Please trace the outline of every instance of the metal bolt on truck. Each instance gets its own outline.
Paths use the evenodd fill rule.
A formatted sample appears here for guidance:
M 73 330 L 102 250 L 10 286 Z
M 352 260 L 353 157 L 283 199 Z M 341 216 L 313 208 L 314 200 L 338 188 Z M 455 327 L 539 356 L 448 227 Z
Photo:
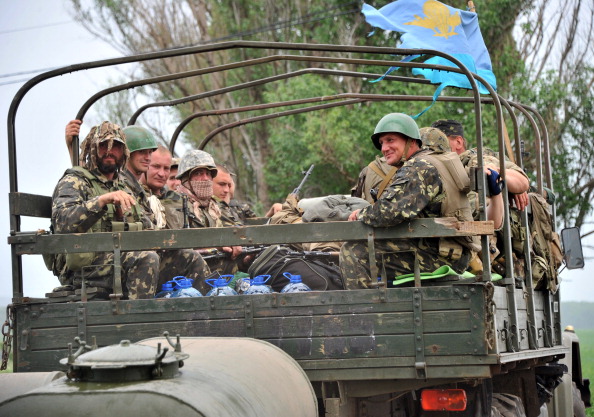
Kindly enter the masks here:
M 30 138 L 16 138 L 15 122 L 20 103 L 32 87 L 56 77 L 97 68 L 147 61 L 156 63 L 196 56 L 210 57 L 229 51 L 240 51 L 239 59 L 182 73 L 166 73 L 100 90 L 82 105 L 75 119 L 81 119 L 102 98 L 128 89 L 192 77 L 203 77 L 212 90 L 188 93 L 181 99 L 146 104 L 137 109 L 129 125 L 150 108 L 197 103 L 207 97 L 231 94 L 300 76 L 376 79 L 389 66 L 429 68 L 463 74 L 473 86 L 482 80 L 454 58 L 433 50 L 414 50 L 415 54 L 446 57 L 457 66 L 446 67 L 414 62 L 398 62 L 394 55 L 410 55 L 414 51 L 376 47 L 231 41 L 74 65 L 44 73 L 28 81 L 14 97 L 8 117 L 10 231 L 7 242 L 11 246 L 13 297 L 3 329 L 5 353 L 12 347 L 14 373 L 0 375 L 0 415 L 102 415 L 108 412 L 141 415 L 327 416 L 332 417 L 379 416 L 580 416 L 590 400 L 588 381 L 581 374 L 579 342 L 574 333 L 561 330 L 559 291 L 534 286 L 528 213 L 522 211 L 520 221 L 527 237 L 522 243 L 525 260 L 520 266 L 514 254 L 507 192 L 502 232 L 504 247 L 503 279 L 493 279 L 488 239 L 496 232 L 483 209 L 477 221 L 461 222 L 453 218 L 417 218 L 393 228 L 371 228 L 360 222 L 325 222 L 271 225 L 257 219 L 245 226 L 214 228 L 59 234 L 46 230 L 21 230 L 22 217 L 51 218 L 51 196 L 32 194 L 17 179 L 17 162 L 26 165 L 26 158 L 17 158 L 17 144 Z M 407 286 L 386 285 L 393 281 L 371 262 L 373 276 L 381 277 L 374 289 L 338 290 L 211 297 L 127 300 L 122 293 L 120 254 L 125 251 L 296 244 L 306 242 L 364 241 L 371 255 L 381 239 L 480 236 L 483 273 L 470 278 L 456 275 L 434 280 L 423 279 L 417 265 Z M 522 163 L 520 123 L 532 128 L 537 194 L 552 186 L 547 130 L 537 109 L 505 99 L 493 91 L 482 97 L 475 88 L 467 95 L 442 94 L 438 99 L 474 113 L 479 166 L 470 182 L 485 208 L 486 184 L 482 169 L 484 108 L 494 109 L 501 165 L 510 155 Z M 113 290 L 106 301 L 94 298 L 92 288 L 35 299 L 24 293 L 23 257 L 83 252 L 114 252 Z M 391 102 L 398 109 L 420 102 L 430 104 L 434 97 L 425 95 L 340 93 L 333 96 L 305 97 L 302 90 L 289 102 L 263 102 L 195 113 L 180 123 L 171 141 L 171 149 L 185 126 L 202 118 L 234 113 L 236 122 L 222 125 L 205 137 L 199 147 L 207 150 L 212 138 L 226 130 L 296 114 L 340 108 L 348 115 L 353 106 Z M 220 71 L 274 65 L 287 70 L 273 77 L 243 79 L 231 86 L 208 82 Z M 567 229 L 561 233 L 567 267 L 583 267 L 578 230 Z M 428 84 L 418 77 L 388 75 L 382 83 Z M 508 138 L 504 122 L 513 127 Z M 75 115 L 64 114 L 65 123 Z

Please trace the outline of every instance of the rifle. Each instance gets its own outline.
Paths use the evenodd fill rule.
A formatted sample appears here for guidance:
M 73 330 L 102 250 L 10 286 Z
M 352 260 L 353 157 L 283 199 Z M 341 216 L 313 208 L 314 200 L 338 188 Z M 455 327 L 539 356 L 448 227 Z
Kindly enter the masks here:
M 307 171 L 303 171 L 302 174 L 304 174 L 304 176 L 298 187 L 295 188 L 291 194 L 295 196 L 297 198 L 299 197 L 299 193 L 302 187 L 305 183 L 308 178 L 311 174 L 313 170 L 314 166 L 314 164 L 313 163 Z
M 230 253 L 226 252 L 216 249 L 209 249 L 201 253 L 204 260 L 219 259 L 229 257 Z M 266 249 L 266 246 L 250 246 L 246 247 L 242 247 L 242 252 L 238 255 L 241 257 L 259 253 Z
M 189 223 L 188 202 L 188 196 L 184 194 L 182 196 L 182 205 L 184 222 L 183 223 L 183 228 L 185 229 L 190 228 Z

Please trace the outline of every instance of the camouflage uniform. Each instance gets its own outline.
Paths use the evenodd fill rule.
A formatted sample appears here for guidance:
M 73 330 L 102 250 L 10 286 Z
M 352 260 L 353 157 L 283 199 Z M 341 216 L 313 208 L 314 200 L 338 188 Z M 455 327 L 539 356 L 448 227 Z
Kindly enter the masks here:
M 142 184 L 140 184 L 138 180 L 130 170 L 126 169 L 122 169 L 120 173 L 120 178 L 128 187 L 131 192 L 130 194 L 135 197 L 147 216 L 151 221 L 154 226 L 155 223 L 155 219 L 148 200 L 150 193 L 146 191 Z
M 245 223 L 246 219 L 253 218 L 257 217 L 256 213 L 253 211 L 248 203 L 242 203 L 234 199 L 232 199 L 229 204 L 230 207 L 233 213 L 236 215 L 240 222 Z
M 441 216 L 442 202 L 446 198 L 442 181 L 437 168 L 424 157 L 429 151 L 422 150 L 415 153 L 398 171 L 393 183 L 376 203 L 360 211 L 357 219 L 373 227 L 390 227 L 414 218 L 432 218 Z M 470 256 L 470 250 L 464 247 L 459 258 L 453 259 L 440 254 L 440 238 L 425 238 L 390 241 L 379 241 L 375 242 L 376 262 L 380 264 L 380 270 L 385 269 L 389 277 L 414 272 L 414 258 L 418 259 L 421 272 L 431 272 L 443 265 L 448 265 L 461 274 L 466 269 Z M 346 242 L 340 250 L 340 268 L 347 289 L 369 288 L 375 280 L 370 277 L 369 258 L 367 244 L 363 242 Z
M 242 226 L 244 225 L 235 208 L 223 200 L 222 200 L 215 196 L 212 196 L 218 204 L 221 215 L 221 219 L 223 226 Z
M 178 249 L 176 250 L 161 250 L 157 251 L 160 258 L 159 289 L 165 283 L 175 277 L 180 275 L 193 279 L 196 287 L 204 293 L 205 287 L 201 283 L 211 272 L 206 262 L 198 252 L 193 249 Z M 176 227 L 179 216 L 171 218 L 170 213 L 165 208 L 169 200 L 181 201 L 181 194 L 164 187 L 158 195 L 154 194 L 149 197 L 149 203 L 152 198 L 154 203 L 155 198 L 157 204 L 153 204 L 152 210 L 158 210 L 162 214 L 154 216 L 155 220 L 163 215 L 165 224 L 161 229 L 177 229 L 182 228 L 183 223 L 178 227 Z
M 469 149 L 459 155 L 460 159 L 468 174 L 470 174 L 470 168 L 474 168 L 478 167 L 478 159 L 477 148 Z M 483 166 L 489 165 L 500 166 L 499 159 L 499 153 L 487 148 L 483 148 Z M 471 190 L 468 195 L 475 219 L 478 221 L 481 210 L 477 193 Z M 528 178 L 523 170 L 516 164 L 506 159 L 505 162 L 505 169 L 515 171 L 519 173 L 527 179 Z
M 396 174 L 398 167 L 387 164 L 384 157 L 376 156 L 375 160 L 373 161 L 361 171 L 356 185 L 351 191 L 351 196 L 362 198 L 373 204 L 385 191 L 387 186 L 391 184 Z M 419 130 L 425 148 L 441 153 L 446 152 L 451 152 L 451 150 L 448 139 L 439 129 L 430 127 L 424 127 Z M 372 194 L 372 189 L 376 196 L 374 198 Z
M 113 181 L 109 181 L 97 170 L 90 171 L 80 168 L 68 170 L 59 182 L 54 190 L 52 207 L 52 223 L 55 233 L 79 233 L 103 231 L 109 231 L 111 223 L 114 219 L 113 210 L 99 207 L 98 199 L 99 195 L 119 190 L 132 194 L 128 187 L 116 176 Z M 122 253 L 121 258 L 123 289 L 129 299 L 154 297 L 158 278 L 159 264 L 159 256 L 154 251 L 135 251 Z M 113 253 L 95 253 L 84 270 L 84 274 L 89 286 L 104 288 L 111 290 L 113 286 Z M 63 285 L 73 285 L 79 289 L 82 282 L 82 269 L 77 270 L 67 269 L 60 280 Z M 151 227 L 150 220 L 143 214 L 141 220 L 145 227 Z M 91 176 L 96 179 L 90 181 Z M 142 213 L 141 208 L 137 211 Z M 88 268 L 94 266 L 98 268 Z

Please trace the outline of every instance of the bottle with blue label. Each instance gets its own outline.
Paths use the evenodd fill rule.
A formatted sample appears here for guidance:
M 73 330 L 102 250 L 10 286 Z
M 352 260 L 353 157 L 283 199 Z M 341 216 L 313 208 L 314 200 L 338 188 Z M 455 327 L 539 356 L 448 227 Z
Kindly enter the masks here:
M 162 290 L 155 295 L 155 298 L 171 298 L 171 296 L 174 290 L 174 286 L 175 282 L 173 281 L 168 281 L 162 285 Z
M 250 280 L 249 278 L 244 280 L 250 282 L 250 286 L 244 293 L 245 295 L 254 294 L 265 294 L 274 292 L 272 288 L 265 283 L 270 279 L 271 275 L 259 275 Z
M 284 272 L 282 275 L 289 279 L 289 283 L 279 292 L 284 293 L 304 292 L 311 291 L 310 287 L 303 283 L 300 275 L 293 275 L 288 272 Z
M 182 276 L 179 276 L 172 279 L 176 284 L 175 289 L 171 295 L 171 298 L 201 297 L 203 296 L 198 290 L 192 287 L 193 280 Z
M 223 275 L 218 278 L 212 279 L 207 279 L 206 282 L 209 285 L 213 287 L 205 296 L 223 296 L 238 295 L 238 293 L 232 288 L 228 286 L 229 282 L 234 278 L 234 275 Z

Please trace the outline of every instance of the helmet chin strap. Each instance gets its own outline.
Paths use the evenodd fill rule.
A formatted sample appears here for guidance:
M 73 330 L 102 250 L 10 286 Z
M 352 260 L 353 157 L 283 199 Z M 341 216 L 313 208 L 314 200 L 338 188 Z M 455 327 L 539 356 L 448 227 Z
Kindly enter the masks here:
M 401 158 L 401 162 L 403 163 L 408 159 L 407 157 L 408 151 L 409 153 L 410 146 L 412 139 L 408 138 L 406 142 L 404 150 Z

